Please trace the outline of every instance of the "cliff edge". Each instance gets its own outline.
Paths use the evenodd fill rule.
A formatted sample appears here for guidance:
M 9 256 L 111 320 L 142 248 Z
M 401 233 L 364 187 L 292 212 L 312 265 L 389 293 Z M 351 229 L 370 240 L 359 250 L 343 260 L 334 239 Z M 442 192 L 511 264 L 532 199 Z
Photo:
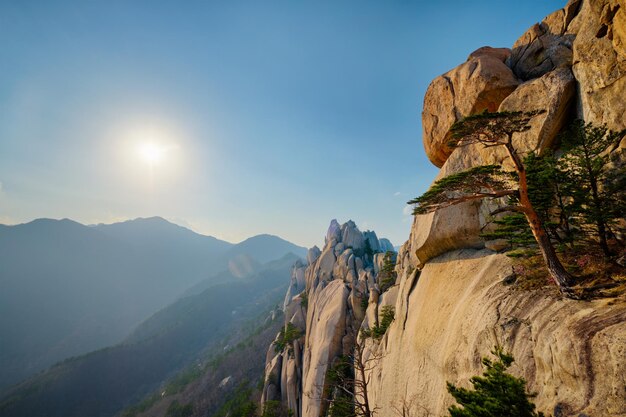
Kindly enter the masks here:
M 454 399 L 446 392 L 446 382 L 468 387 L 469 378 L 482 372 L 481 360 L 497 343 L 516 357 L 511 372 L 526 379 L 539 411 L 555 416 L 626 416 L 626 298 L 623 294 L 609 298 L 584 301 L 564 299 L 554 288 L 522 289 L 511 282 L 512 260 L 479 236 L 490 227 L 488 214 L 493 208 L 493 202 L 466 202 L 414 218 L 410 236 L 397 255 L 393 282 L 384 286 L 383 254 L 366 256 L 364 242 L 370 240 L 352 224 L 331 223 L 323 250 L 310 250 L 308 267 L 298 266 L 292 280 L 299 292 L 291 291 L 285 302 L 287 321 L 299 330 L 283 350 L 269 347 L 263 402 L 278 401 L 297 417 L 319 417 L 328 414 L 328 397 L 333 395 L 327 371 L 354 348 L 358 335 L 379 325 L 383 306 L 394 306 L 395 318 L 380 338 L 366 338 L 364 355 L 370 360 L 366 375 L 369 405 L 377 416 L 442 416 Z M 426 154 L 440 169 L 439 178 L 484 164 L 509 164 L 503 150 L 475 145 L 453 149 L 448 146 L 451 126 L 461 118 L 484 111 L 546 111 L 532 121 L 531 128 L 512 137 L 519 153 L 540 153 L 558 146 L 558 135 L 576 117 L 615 130 L 626 129 L 626 0 L 571 0 L 564 8 L 553 13 L 524 33 L 511 49 L 484 47 L 471 53 L 466 62 L 433 80 L 424 97 L 423 138 Z M 623 170 L 626 139 L 612 151 Z

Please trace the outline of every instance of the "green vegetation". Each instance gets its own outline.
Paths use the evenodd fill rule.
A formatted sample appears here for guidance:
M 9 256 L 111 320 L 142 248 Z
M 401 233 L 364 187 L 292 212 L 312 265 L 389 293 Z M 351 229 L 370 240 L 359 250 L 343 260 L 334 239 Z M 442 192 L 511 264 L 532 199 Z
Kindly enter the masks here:
M 469 201 L 487 198 L 507 200 L 507 205 L 493 211 L 491 215 L 506 213 L 505 217 L 495 218 L 496 230 L 485 234 L 486 239 L 506 238 L 514 249 L 513 256 L 533 256 L 537 247 L 543 258 L 544 267 L 564 295 L 572 297 L 579 296 L 571 287 L 576 281 L 556 254 L 555 245 L 574 247 L 574 231 L 571 222 L 576 222 L 577 230 L 588 234 L 590 230 L 606 257 L 612 256 L 609 241 L 613 237 L 613 244 L 624 245 L 615 237 L 614 226 L 626 210 L 626 179 L 622 169 L 611 169 L 610 149 L 617 146 L 626 131 L 617 133 L 579 121 L 561 138 L 565 154 L 557 160 L 550 154 L 539 156 L 532 152 L 522 160 L 512 142 L 512 134 L 529 130 L 531 119 L 543 111 L 521 112 L 483 113 L 470 116 L 456 123 L 451 128 L 455 141 L 451 146 L 482 144 L 487 147 L 504 146 L 514 167 L 514 172 L 505 172 L 495 165 L 480 166 L 440 179 L 424 194 L 408 202 L 415 205 L 414 214 L 421 214 Z
M 277 353 L 284 351 L 286 347 L 291 353 L 293 347 L 291 343 L 302 336 L 302 331 L 295 326 L 289 322 L 281 330 L 276 341 L 274 341 L 274 348 Z
M 386 332 L 388 328 L 395 318 L 395 309 L 392 305 L 382 306 L 380 317 L 380 324 L 369 329 L 362 330 L 364 337 L 370 337 L 376 339 L 380 339 Z
M 387 251 L 384 256 L 382 268 L 379 274 L 380 282 L 380 286 L 381 292 L 384 292 L 392 286 L 394 285 L 397 278 L 397 274 L 395 270 L 396 257 L 396 253 L 392 251 Z
M 366 311 L 368 307 L 369 301 L 366 295 L 364 294 L 361 299 L 360 304 L 363 311 Z
M 253 394 L 253 390 L 252 390 L 246 380 L 238 385 L 236 389 L 228 396 L 228 400 L 211 416 L 216 417 L 252 417 L 256 415 L 257 409 L 257 405 L 251 398 Z
M 190 417 L 193 413 L 193 408 L 192 404 L 188 404 L 182 405 L 176 399 L 170 403 L 166 413 L 166 417 Z
M 301 307 L 306 309 L 308 306 L 308 294 L 305 289 L 300 295 L 300 303 Z
M 564 153 L 558 162 L 558 168 L 562 174 L 563 180 L 563 192 L 567 200 L 566 209 L 575 219 L 579 224 L 581 231 L 592 235 L 597 242 L 606 257 L 610 257 L 612 253 L 608 243 L 618 220 L 623 218 L 626 211 L 626 177 L 622 169 L 611 169 L 610 149 L 618 146 L 621 139 L 626 135 L 626 131 L 618 132 L 612 132 L 603 126 L 597 127 L 579 120 L 572 124 L 571 128 L 561 138 Z
M 249 365 L 258 368 L 256 374 L 250 373 L 239 365 L 242 356 L 249 358 L 250 351 L 256 352 L 259 347 L 265 348 L 271 341 L 278 330 L 278 326 L 283 320 L 282 315 L 277 315 L 274 320 L 266 320 L 267 316 L 271 313 L 274 308 L 273 305 L 253 319 L 239 325 L 235 334 L 228 338 L 240 341 L 224 351 L 225 340 L 213 351 L 219 354 L 212 353 L 180 372 L 168 381 L 166 385 L 144 398 L 141 402 L 126 409 L 120 416 L 125 417 L 133 417 L 148 410 L 160 401 L 169 401 L 172 396 L 185 391 L 189 385 L 197 384 L 201 380 L 209 384 L 218 384 L 225 375 L 232 375 L 235 380 L 244 380 L 239 385 L 223 389 L 211 399 L 204 397 L 203 401 L 213 405 L 220 416 L 252 416 L 244 408 L 245 401 L 254 397 L 256 391 L 260 391 L 262 386 L 255 391 L 246 381 L 257 376 L 262 380 L 262 362 L 264 355 L 261 351 L 254 362 Z M 250 399 L 249 403 L 256 407 L 254 402 Z M 241 409 L 243 414 L 238 414 Z
M 490 197 L 494 198 L 512 195 L 516 192 L 510 189 L 511 185 L 510 181 L 511 175 L 501 171 L 500 166 L 496 165 L 486 165 L 472 168 L 468 170 L 450 175 L 436 181 L 427 192 L 420 196 L 411 200 L 407 204 L 414 204 L 413 215 L 424 214 L 469 200 Z M 448 195 L 453 192 L 457 193 L 461 196 L 452 200 Z
M 487 358 L 483 358 L 482 362 L 486 369 L 482 376 L 475 376 L 470 379 L 473 389 L 460 388 L 450 383 L 447 384 L 447 389 L 459 404 L 452 406 L 448 409 L 451 417 L 500 417 L 504 416 L 519 417 L 542 417 L 544 414 L 535 412 L 535 406 L 530 400 L 534 396 L 527 393 L 525 388 L 526 382 L 523 378 L 517 378 L 506 372 L 514 360 L 512 356 L 504 352 L 501 347 L 495 347 L 492 353 L 496 358 L 495 362 Z
M 262 409 L 261 417 L 288 417 L 289 413 L 282 404 L 281 401 L 275 400 L 270 401 L 266 401 L 263 406 L 263 411 Z
M 562 197 L 557 193 L 560 181 L 555 159 L 550 155 L 539 157 L 532 153 L 525 157 L 523 162 L 525 167 L 528 187 L 528 196 L 533 206 L 551 239 L 560 239 L 557 229 L 563 223 L 567 224 L 567 217 L 560 211 L 559 222 L 554 221 L 555 206 L 562 201 Z M 511 248 L 508 255 L 513 257 L 535 255 L 537 246 L 536 241 L 525 215 L 519 212 L 514 212 L 492 221 L 497 226 L 494 231 L 480 235 L 487 240 L 494 239 L 507 239 Z M 515 194 L 509 197 L 509 205 L 518 204 L 519 200 Z M 510 177 L 517 180 L 517 173 L 508 173 Z
M 351 356 L 343 355 L 336 359 L 333 365 L 327 370 L 326 377 L 326 386 L 324 396 L 329 405 L 328 417 L 355 417 L 355 407 L 353 398 L 354 386 L 354 371 Z

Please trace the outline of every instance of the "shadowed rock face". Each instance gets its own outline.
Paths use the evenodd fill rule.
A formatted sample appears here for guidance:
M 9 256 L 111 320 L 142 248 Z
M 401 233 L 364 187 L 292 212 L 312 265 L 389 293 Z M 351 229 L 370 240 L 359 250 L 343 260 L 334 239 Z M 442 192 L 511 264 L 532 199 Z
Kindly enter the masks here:
M 568 32 L 568 26 L 579 11 L 581 0 L 569 2 L 566 7 L 555 12 L 546 17 L 543 21 L 534 25 L 513 44 L 511 56 L 507 59 L 507 64 L 511 67 L 517 77 L 523 80 L 537 78 L 557 68 L 572 66 L 572 45 L 575 34 Z

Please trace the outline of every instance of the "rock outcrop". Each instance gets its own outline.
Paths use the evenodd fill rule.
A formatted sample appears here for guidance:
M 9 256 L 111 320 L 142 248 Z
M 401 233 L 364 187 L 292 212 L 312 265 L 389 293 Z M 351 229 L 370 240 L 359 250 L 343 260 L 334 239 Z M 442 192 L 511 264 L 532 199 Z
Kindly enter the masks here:
M 626 90 L 626 0 L 602 0 L 590 1 L 582 1 L 580 13 L 570 24 L 571 30 L 577 34 L 573 44 L 573 72 L 578 82 L 580 106 L 577 115 L 590 122 L 607 125 L 610 129 L 618 131 L 626 128 L 626 102 L 623 98 Z
M 425 94 L 422 118 L 424 148 L 431 162 L 440 168 L 453 150 L 447 145 L 452 138 L 450 134 L 450 128 L 457 121 L 466 116 L 487 110 L 496 111 L 501 103 L 520 83 L 511 70 L 504 62 L 510 53 L 508 49 L 483 47 L 471 54 L 466 62 L 433 80 Z
M 513 291 L 501 281 L 511 273 L 511 258 L 490 251 L 465 249 L 446 253 L 426 264 L 419 275 L 400 280 L 396 304 L 396 318 L 377 348 L 380 359 L 373 371 L 369 390 L 371 402 L 385 411 L 380 414 L 392 417 L 394 408 L 409 403 L 413 416 L 442 415 L 453 400 L 446 390 L 446 381 L 465 386 L 470 377 L 482 373 L 480 359 L 498 343 L 511 351 L 517 360 L 511 372 L 526 378 L 530 391 L 539 393 L 534 400 L 540 410 L 551 414 L 558 405 L 566 416 L 620 416 L 626 413 L 623 388 L 626 379 L 626 303 L 615 304 L 608 300 L 585 302 L 566 300 L 544 291 Z
M 362 325 L 368 303 L 373 306 L 372 321 L 377 323 L 377 309 L 380 290 L 374 269 L 374 257 L 382 259 L 381 249 L 393 251 L 393 246 L 388 239 L 378 239 L 374 231 L 361 232 L 352 220 L 340 225 L 336 220 L 332 220 L 326 234 L 324 249 L 313 247 L 307 254 L 308 265 L 297 262 L 294 266 L 290 285 L 286 295 L 283 307 L 285 314 L 285 332 L 289 326 L 299 330 L 298 336 L 289 341 L 283 350 L 277 351 L 274 345 L 270 346 L 266 359 L 265 382 L 262 395 L 262 402 L 279 400 L 295 417 L 324 415 L 328 405 L 324 398 L 328 370 L 340 356 L 351 352 L 355 337 Z M 384 292 L 383 297 L 391 303 L 392 298 Z
M 383 307 L 394 306 L 395 318 L 380 340 L 367 338 L 366 355 L 376 363 L 369 372 L 368 399 L 379 416 L 408 415 L 418 417 L 444 414 L 453 400 L 446 390 L 446 381 L 467 387 L 469 377 L 481 373 L 481 360 L 497 343 L 513 353 L 516 361 L 510 372 L 527 379 L 529 390 L 538 393 L 534 401 L 544 414 L 565 417 L 600 416 L 613 417 L 626 416 L 626 296 L 584 302 L 564 299 L 554 289 L 524 290 L 515 287 L 511 258 L 499 253 L 509 242 L 498 240 L 486 242 L 479 235 L 490 228 L 491 213 L 500 202 L 466 202 L 414 218 L 409 238 L 396 255 L 395 284 L 381 292 L 383 254 L 368 256 L 368 251 L 386 252 L 394 246 L 370 232 L 361 233 L 352 222 L 331 222 L 323 249 L 312 248 L 304 275 L 305 291 L 299 294 L 301 279 L 294 278 L 285 302 L 285 312 L 306 334 L 294 342 L 291 350 L 268 354 L 264 399 L 280 398 L 299 417 L 325 417 L 327 403 L 321 400 L 327 372 L 340 355 L 349 353 L 359 333 L 379 325 Z M 477 145 L 450 148 L 450 127 L 463 117 L 484 111 L 546 111 L 532 121 L 530 130 L 514 136 L 513 143 L 520 153 L 542 153 L 559 147 L 558 136 L 576 117 L 617 130 L 626 129 L 626 0 L 571 0 L 567 5 L 532 27 L 509 49 L 483 47 L 472 53 L 466 62 L 432 81 L 424 97 L 423 142 L 428 158 L 441 169 L 437 179 L 484 164 L 510 164 L 502 149 Z M 624 143 L 612 152 L 624 154 Z

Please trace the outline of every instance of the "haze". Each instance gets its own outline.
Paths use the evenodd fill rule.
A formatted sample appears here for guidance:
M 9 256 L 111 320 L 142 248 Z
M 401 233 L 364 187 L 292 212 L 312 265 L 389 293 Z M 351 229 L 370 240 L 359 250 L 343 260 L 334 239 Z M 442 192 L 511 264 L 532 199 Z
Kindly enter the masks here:
M 259 233 L 272 233 L 304 246 L 316 245 L 331 218 L 354 219 L 362 229 L 373 228 L 399 245 L 406 238 L 411 222 L 404 202 L 424 191 L 437 172 L 423 154 L 420 135 L 421 101 L 428 81 L 464 60 L 469 51 L 484 45 L 510 46 L 528 26 L 562 5 L 562 1 L 484 2 L 286 2 L 79 2 L 3 2 L 0 6 L 0 190 L 0 223 L 16 224 L 42 217 L 69 218 L 88 225 L 158 215 L 202 233 L 235 242 Z M 136 148 L 147 145 L 169 149 L 159 154 L 158 164 L 139 157 Z

